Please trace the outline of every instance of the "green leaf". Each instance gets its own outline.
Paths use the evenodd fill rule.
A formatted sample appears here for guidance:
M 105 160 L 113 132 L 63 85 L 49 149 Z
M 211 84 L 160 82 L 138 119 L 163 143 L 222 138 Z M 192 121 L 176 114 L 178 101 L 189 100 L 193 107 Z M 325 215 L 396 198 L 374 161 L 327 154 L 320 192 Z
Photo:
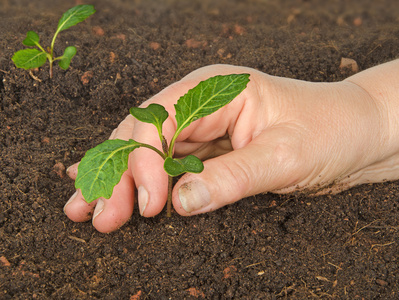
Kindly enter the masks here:
M 27 34 L 26 38 L 23 41 L 23 45 L 28 46 L 36 46 L 39 42 L 39 36 L 36 32 L 32 31 L 28 31 Z
M 176 159 L 169 157 L 166 158 L 164 164 L 164 169 L 167 173 L 169 175 L 173 177 L 178 176 L 182 174 L 187 172 L 194 173 L 201 173 L 205 167 L 200 159 L 193 155 L 190 155 L 182 159 Z
M 142 122 L 150 123 L 155 125 L 157 129 L 161 139 L 162 139 L 162 125 L 169 115 L 168 113 L 162 105 L 157 104 L 154 103 L 144 108 L 134 107 L 133 106 L 130 110 L 130 114 L 131 114 L 137 119 Z
M 46 62 L 47 58 L 46 53 L 38 50 L 39 49 L 24 49 L 18 51 L 13 55 L 12 59 L 15 64 L 17 68 L 30 69 L 37 68 L 41 66 Z
M 128 157 L 130 152 L 143 145 L 133 140 L 126 141 L 117 139 L 113 140 L 108 140 L 87 151 L 80 163 L 78 167 L 78 173 L 75 182 L 75 188 L 80 189 L 87 204 L 101 197 L 103 197 L 107 199 L 111 197 L 114 186 L 120 181 L 122 174 L 128 169 Z
M 71 60 L 75 55 L 77 51 L 76 47 L 72 46 L 70 46 L 65 49 L 64 53 L 59 62 L 59 66 L 63 69 L 65 70 L 69 67 Z
M 216 111 L 230 102 L 245 89 L 249 81 L 249 74 L 232 74 L 223 76 L 219 75 L 208 79 L 199 83 L 196 87 L 188 91 L 185 95 L 181 97 L 175 105 L 177 126 L 177 134 L 194 121 L 198 119 L 206 116 Z
M 90 16 L 96 12 L 93 5 L 79 5 L 70 9 L 62 15 L 61 19 L 59 21 L 57 29 L 57 33 L 67 29 L 83 21 Z

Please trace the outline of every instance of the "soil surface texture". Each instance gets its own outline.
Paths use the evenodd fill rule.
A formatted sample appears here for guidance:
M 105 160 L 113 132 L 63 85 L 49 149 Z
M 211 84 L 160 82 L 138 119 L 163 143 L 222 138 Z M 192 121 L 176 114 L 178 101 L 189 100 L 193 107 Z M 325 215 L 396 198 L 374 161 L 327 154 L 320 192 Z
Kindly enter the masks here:
M 153 218 L 142 218 L 136 209 L 130 221 L 116 232 L 107 235 L 97 232 L 90 222 L 74 223 L 63 214 L 63 206 L 74 192 L 74 184 L 65 173 L 65 168 L 81 159 L 86 151 L 106 139 L 132 106 L 136 106 L 195 69 L 206 65 L 221 63 L 247 66 L 275 75 L 319 82 L 339 81 L 353 74 L 357 69 L 339 67 L 343 57 L 356 60 L 359 71 L 399 57 L 399 6 L 396 0 L 328 1 L 306 0 L 135 0 L 88 0 L 88 4 L 94 4 L 97 12 L 85 21 L 59 34 L 54 51 L 60 55 L 67 45 L 74 45 L 79 49 L 66 72 L 55 66 L 53 79 L 49 79 L 48 64 L 31 72 L 16 68 L 11 60 L 13 53 L 24 48 L 22 42 L 28 30 L 39 32 L 42 44 L 48 45 L 63 11 L 83 2 L 79 0 L 0 0 L 0 299 L 343 299 L 399 299 L 399 181 L 357 187 L 336 195 L 319 196 L 262 194 L 254 196 L 211 213 L 188 218 L 175 214 L 169 219 L 164 212 Z

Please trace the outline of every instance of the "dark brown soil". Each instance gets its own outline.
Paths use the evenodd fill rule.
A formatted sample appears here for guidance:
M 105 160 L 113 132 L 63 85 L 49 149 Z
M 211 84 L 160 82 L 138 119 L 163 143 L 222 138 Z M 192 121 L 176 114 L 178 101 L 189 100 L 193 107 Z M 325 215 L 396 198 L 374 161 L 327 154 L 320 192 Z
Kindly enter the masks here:
M 152 1 L 92 0 L 98 12 L 85 22 L 60 33 L 55 52 L 61 53 L 66 45 L 77 45 L 78 53 L 67 72 L 55 67 L 53 80 L 49 79 L 47 66 L 31 73 L 16 68 L 11 60 L 13 53 L 23 48 L 22 41 L 28 29 L 38 31 L 43 43 L 48 45 L 62 12 L 82 1 L 0 0 L 0 247 L 0 299 L 172 299 L 195 298 L 220 299 L 330 299 L 399 299 L 399 182 L 360 186 L 338 195 L 312 198 L 303 196 L 258 195 L 212 213 L 189 218 L 175 214 L 169 220 L 164 213 L 149 219 L 140 217 L 137 211 L 125 226 L 111 234 L 99 234 L 90 223 L 73 223 L 63 213 L 63 205 L 74 191 L 73 183 L 65 174 L 64 168 L 81 159 L 86 150 L 107 139 L 112 130 L 128 113 L 129 108 L 140 103 L 196 68 L 215 63 L 226 63 L 252 67 L 271 74 L 313 81 L 338 81 L 350 75 L 352 71 L 339 69 L 341 57 L 356 59 L 361 70 L 398 57 L 399 41 L 399 6 L 396 0 L 331 1 L 231 0 Z

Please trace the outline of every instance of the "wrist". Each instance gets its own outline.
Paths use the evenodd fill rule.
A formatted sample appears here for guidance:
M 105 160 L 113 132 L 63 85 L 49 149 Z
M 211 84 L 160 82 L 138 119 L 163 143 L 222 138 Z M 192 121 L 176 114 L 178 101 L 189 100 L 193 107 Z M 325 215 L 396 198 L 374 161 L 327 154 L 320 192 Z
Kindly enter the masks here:
M 380 65 L 361 72 L 346 79 L 344 82 L 349 82 L 355 85 L 360 89 L 364 91 L 362 95 L 374 103 L 376 111 L 375 113 L 379 115 L 380 123 L 381 140 L 378 146 L 383 153 L 384 158 L 399 153 L 399 86 L 398 82 L 399 74 L 399 59 L 391 62 Z

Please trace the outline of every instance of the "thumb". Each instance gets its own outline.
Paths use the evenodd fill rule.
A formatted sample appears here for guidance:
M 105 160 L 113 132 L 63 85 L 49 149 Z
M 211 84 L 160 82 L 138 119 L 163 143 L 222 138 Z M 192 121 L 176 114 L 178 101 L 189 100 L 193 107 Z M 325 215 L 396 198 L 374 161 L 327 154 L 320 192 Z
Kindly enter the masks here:
M 263 192 L 278 190 L 293 186 L 304 175 L 297 172 L 304 169 L 297 158 L 298 150 L 294 145 L 287 135 L 280 135 L 282 130 L 275 130 L 274 134 L 268 133 L 266 137 L 258 137 L 244 147 L 204 162 L 204 171 L 199 174 L 185 174 L 178 182 L 173 191 L 173 201 L 175 209 L 179 214 L 188 216 L 215 210 L 221 207 L 235 202 L 243 198 Z M 272 136 L 279 136 L 277 141 Z

